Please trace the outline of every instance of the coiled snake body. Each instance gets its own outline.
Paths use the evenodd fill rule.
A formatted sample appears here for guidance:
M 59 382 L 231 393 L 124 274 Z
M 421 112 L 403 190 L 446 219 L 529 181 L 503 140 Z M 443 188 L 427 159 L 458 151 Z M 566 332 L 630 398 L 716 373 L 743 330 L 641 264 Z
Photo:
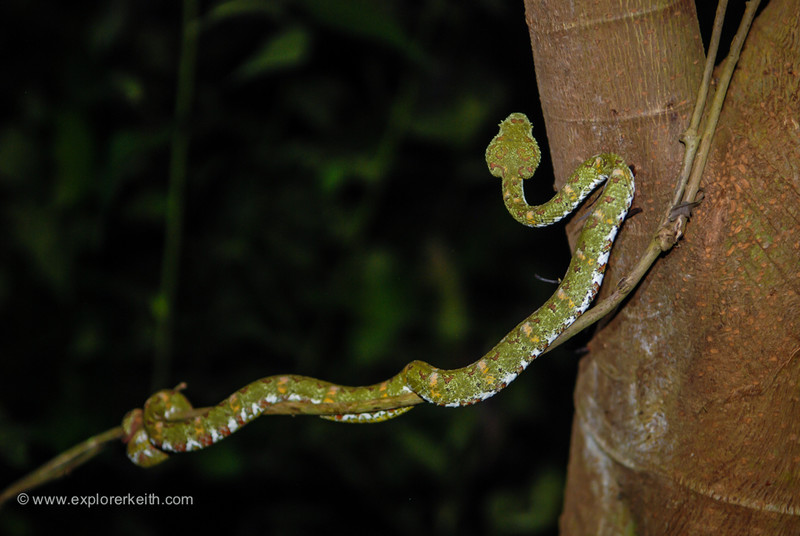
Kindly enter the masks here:
M 602 182 L 607 182 L 585 222 L 566 274 L 553 295 L 538 309 L 520 323 L 484 356 L 468 366 L 451 370 L 440 369 L 422 361 L 413 361 L 394 377 L 373 386 L 347 387 L 304 376 L 284 375 L 263 378 L 244 387 L 216 406 L 192 417 L 175 419 L 176 415 L 192 415 L 192 406 L 178 388 L 159 391 L 146 401 L 144 408 L 130 411 L 123 420 L 130 460 L 141 466 L 152 466 L 167 458 L 165 451 L 182 452 L 204 448 L 226 437 L 260 415 L 270 406 L 279 402 L 320 405 L 389 399 L 412 393 L 431 403 L 452 407 L 473 404 L 493 396 L 512 381 L 587 309 L 599 289 L 615 236 L 625 217 L 634 195 L 634 176 L 620 156 L 607 153 L 593 156 L 580 165 L 560 191 L 544 205 L 531 206 L 525 200 L 522 183 L 533 174 L 540 160 L 540 150 L 531 135 L 532 126 L 526 116 L 514 112 L 500 124 L 500 130 L 486 150 L 486 160 L 492 176 L 501 177 L 504 204 L 515 219 L 527 226 L 540 227 L 555 223 L 568 215 Z M 347 422 L 380 422 L 397 416 L 412 408 L 408 406 L 349 414 L 329 414 L 322 417 Z

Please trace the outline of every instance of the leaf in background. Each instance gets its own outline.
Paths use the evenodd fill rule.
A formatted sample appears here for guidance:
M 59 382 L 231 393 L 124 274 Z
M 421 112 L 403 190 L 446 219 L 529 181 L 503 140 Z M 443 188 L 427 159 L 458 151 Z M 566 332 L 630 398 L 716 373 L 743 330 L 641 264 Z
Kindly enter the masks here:
M 454 100 L 450 105 L 426 114 L 421 112 L 411 126 L 416 134 L 423 139 L 437 141 L 461 147 L 465 146 L 472 142 L 479 131 L 487 125 L 489 109 L 485 100 L 476 95 L 467 93 Z
M 353 335 L 353 353 L 355 362 L 361 364 L 380 361 L 386 354 L 387 350 L 393 347 L 393 343 L 408 320 L 408 295 L 402 284 L 403 280 L 398 271 L 398 262 L 388 251 L 374 251 L 363 261 L 362 285 L 356 309 L 359 319 Z
M 147 129 L 136 130 L 130 129 L 120 129 L 112 134 L 107 147 L 106 179 L 100 191 L 102 204 L 106 207 L 123 188 L 126 182 L 140 180 L 147 171 L 153 157 L 168 147 L 170 136 L 169 127 L 155 130 Z M 157 221 L 163 218 L 165 199 L 163 193 L 145 191 L 138 194 L 124 209 L 131 214 L 147 221 Z
M 0 181 L 21 185 L 32 178 L 38 163 L 37 148 L 33 139 L 18 129 L 12 127 L 7 129 L 0 134 Z
M 413 61 L 423 63 L 427 56 L 415 40 L 409 37 L 401 26 L 397 24 L 398 17 L 396 13 L 387 8 L 388 2 L 377 2 L 369 0 L 306 0 L 303 4 L 308 14 L 316 19 L 320 23 L 338 29 L 351 36 L 359 36 L 371 41 L 386 44 L 399 51 Z
M 32 266 L 55 291 L 60 294 L 67 290 L 71 277 L 72 260 L 69 255 L 67 242 L 64 238 L 64 228 L 55 211 L 45 207 L 19 203 L 8 213 L 17 244 L 27 253 Z
M 207 449 L 203 451 L 202 455 L 193 460 L 193 467 L 196 472 L 212 479 L 225 479 L 240 478 L 247 469 L 245 462 L 241 458 L 238 451 L 235 447 L 227 448 Z
M 466 333 L 468 322 L 465 311 L 463 291 L 461 287 L 459 270 L 440 241 L 429 244 L 429 271 L 432 283 L 437 293 L 439 304 L 436 320 L 439 333 L 442 339 L 449 342 L 461 339 Z
M 93 167 L 95 153 L 94 148 L 94 141 L 88 125 L 84 116 L 75 111 L 68 111 L 60 114 L 55 118 L 55 130 L 54 153 L 56 165 L 56 181 L 54 195 L 55 204 L 60 207 L 71 207 L 86 199 L 96 184 Z
M 434 474 L 446 474 L 449 467 L 451 467 L 451 461 L 449 464 L 450 455 L 446 450 L 446 445 L 441 442 L 433 441 L 430 436 L 421 432 L 414 428 L 408 427 L 403 434 L 397 436 L 398 441 L 403 445 L 403 450 L 407 456 L 428 471 Z
M 120 71 L 110 74 L 110 84 L 116 91 L 120 95 L 132 106 L 137 106 L 142 104 L 145 98 L 145 87 L 143 81 L 135 74 Z
M 124 218 L 133 222 L 142 223 L 163 224 L 164 215 L 166 212 L 166 196 L 162 188 L 149 188 L 139 192 L 125 203 L 123 208 Z
M 112 1 L 103 3 L 87 29 L 87 35 L 91 50 L 96 51 L 106 51 L 110 49 L 117 43 L 124 33 L 126 26 L 131 16 L 130 6 L 127 2 L 117 1 Z
M 499 492 L 494 495 L 488 505 L 489 515 L 499 533 L 521 533 L 530 534 L 551 529 L 556 523 L 560 512 L 564 487 L 564 478 L 561 470 L 552 467 L 546 469 L 536 477 L 532 484 L 527 496 L 520 490 L 508 490 Z
M 295 66 L 300 64 L 307 58 L 311 39 L 309 34 L 304 28 L 294 28 L 285 31 L 270 39 L 242 65 L 238 68 L 233 77 L 240 81 L 244 81 L 260 75 Z
M 225 2 L 217 6 L 210 11 L 206 18 L 208 22 L 213 23 L 243 15 L 255 15 L 262 14 L 271 16 L 279 14 L 283 11 L 284 3 L 273 0 L 232 0 L 234 1 Z
M 18 468 L 22 468 L 31 463 L 29 459 L 28 444 L 30 439 L 24 427 L 13 422 L 9 419 L 4 410 L 0 407 L 0 428 L 3 432 L 0 436 L 0 459 L 11 467 Z

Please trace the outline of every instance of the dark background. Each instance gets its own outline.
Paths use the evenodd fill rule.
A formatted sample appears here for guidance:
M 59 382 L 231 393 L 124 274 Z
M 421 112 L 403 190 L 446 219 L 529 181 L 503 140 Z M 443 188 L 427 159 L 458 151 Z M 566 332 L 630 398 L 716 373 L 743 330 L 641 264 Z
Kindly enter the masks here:
M 462 366 L 478 358 L 550 294 L 554 286 L 533 277 L 560 278 L 570 255 L 562 229 L 529 230 L 513 221 L 502 205 L 499 181 L 487 173 L 482 155 L 500 120 L 514 110 L 530 114 L 546 157 L 527 194 L 533 202 L 547 198 L 553 185 L 522 3 L 503 0 L 203 2 L 190 128 L 191 137 L 172 362 L 166 384 L 154 385 L 154 313 L 164 251 L 164 217 L 181 35 L 181 3 L 120 1 L 73 3 L 6 0 L 2 7 L 3 82 L 0 88 L 0 311 L 3 329 L 0 377 L 0 488 L 74 444 L 117 425 L 126 411 L 140 405 L 156 389 L 187 381 L 187 395 L 197 406 L 212 405 L 254 379 L 278 373 L 299 373 L 351 385 L 374 383 L 395 374 L 410 360 L 423 359 L 442 367 Z M 8 504 L 0 514 L 0 534 L 52 533 L 71 526 L 117 534 L 210 532 L 292 534 L 341 532 L 383 534 L 555 534 L 568 455 L 574 376 L 586 334 L 541 359 L 500 395 L 476 406 L 455 410 L 424 406 L 382 425 L 347 426 L 309 417 L 265 417 L 207 451 L 176 456 L 148 471 L 131 464 L 117 443 L 66 478 L 33 491 L 38 495 L 191 495 L 194 506 L 61 507 Z

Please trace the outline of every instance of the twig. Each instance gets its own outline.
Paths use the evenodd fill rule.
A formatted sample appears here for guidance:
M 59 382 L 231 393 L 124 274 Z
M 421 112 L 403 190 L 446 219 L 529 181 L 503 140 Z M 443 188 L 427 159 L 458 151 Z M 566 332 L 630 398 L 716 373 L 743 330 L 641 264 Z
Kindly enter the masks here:
M 689 177 L 699 143 L 698 132 L 710 87 L 722 29 L 728 0 L 719 0 L 717 8 L 713 28 L 702 79 L 690 124 L 681 137 L 681 141 L 686 147 L 683 164 L 672 202 L 672 206 L 678 205 L 683 198 L 683 194 Z
M 0 495 L 0 508 L 7 501 L 23 491 L 27 491 L 68 474 L 74 469 L 88 461 L 100 452 L 107 443 L 121 439 L 123 434 L 122 426 L 118 426 L 84 441 L 57 456 L 16 482 L 7 487 Z
M 760 0 L 747 1 L 744 15 L 731 45 L 728 57 L 726 58 L 721 72 L 717 89 L 715 93 L 698 152 L 698 156 L 695 160 L 683 198 L 683 202 L 693 202 L 696 197 L 711 145 L 727 91 L 742 49 L 759 4 Z M 682 225 L 685 226 L 685 219 Z
M 641 255 L 635 267 L 620 280 L 615 291 L 576 320 L 547 350 L 550 351 L 614 310 L 639 283 L 659 256 L 673 247 L 683 234 L 688 218 L 684 213 L 672 218 L 673 208 L 683 205 L 687 208 L 696 203 L 700 183 L 728 87 L 745 40 L 759 4 L 760 0 L 747 1 L 745 13 L 733 41 L 719 79 L 719 84 L 710 108 L 698 148 L 695 153 L 697 124 L 702 114 L 697 105 L 690 126 L 681 138 L 687 142 L 682 170 L 675 193 L 683 193 L 667 210 L 665 218 Z M 717 34 L 716 39 L 712 36 L 705 72 L 709 73 L 713 65 L 719 41 Z M 714 34 L 722 27 L 727 0 L 721 0 L 715 19 Z M 705 100 L 711 76 L 705 76 L 697 101 Z M 690 169 L 688 180 L 684 178 L 684 171 Z

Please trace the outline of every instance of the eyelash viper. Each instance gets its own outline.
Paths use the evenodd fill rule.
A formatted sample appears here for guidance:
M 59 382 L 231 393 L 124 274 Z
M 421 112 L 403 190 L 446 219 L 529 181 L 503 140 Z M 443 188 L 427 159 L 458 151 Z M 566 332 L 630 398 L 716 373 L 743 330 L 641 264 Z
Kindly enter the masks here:
M 570 214 L 602 182 L 607 182 L 585 222 L 566 274 L 553 295 L 538 309 L 520 323 L 483 357 L 466 367 L 450 370 L 440 369 L 421 361 L 410 362 L 400 373 L 386 381 L 371 386 L 347 387 L 299 375 L 271 376 L 251 383 L 202 414 L 178 420 L 169 419 L 194 409 L 179 389 L 159 391 L 148 399 L 143 408 L 130 411 L 123 420 L 129 458 L 139 466 L 149 467 L 167 459 L 165 451 L 182 452 L 204 448 L 222 439 L 262 414 L 267 407 L 278 402 L 319 405 L 365 401 L 414 393 L 426 401 L 443 406 L 456 407 L 475 403 L 493 396 L 513 380 L 587 309 L 599 289 L 614 239 L 634 197 L 634 176 L 622 158 L 608 153 L 593 156 L 580 165 L 560 191 L 544 204 L 536 206 L 528 205 L 523 194 L 523 180 L 532 176 L 540 160 L 540 150 L 531 135 L 532 126 L 525 114 L 513 113 L 500 124 L 500 130 L 486 149 L 486 161 L 492 175 L 501 178 L 504 203 L 514 218 L 526 226 L 539 227 L 555 223 Z M 346 422 L 379 422 L 393 418 L 412 408 L 402 407 L 355 414 L 322 415 L 328 419 Z

